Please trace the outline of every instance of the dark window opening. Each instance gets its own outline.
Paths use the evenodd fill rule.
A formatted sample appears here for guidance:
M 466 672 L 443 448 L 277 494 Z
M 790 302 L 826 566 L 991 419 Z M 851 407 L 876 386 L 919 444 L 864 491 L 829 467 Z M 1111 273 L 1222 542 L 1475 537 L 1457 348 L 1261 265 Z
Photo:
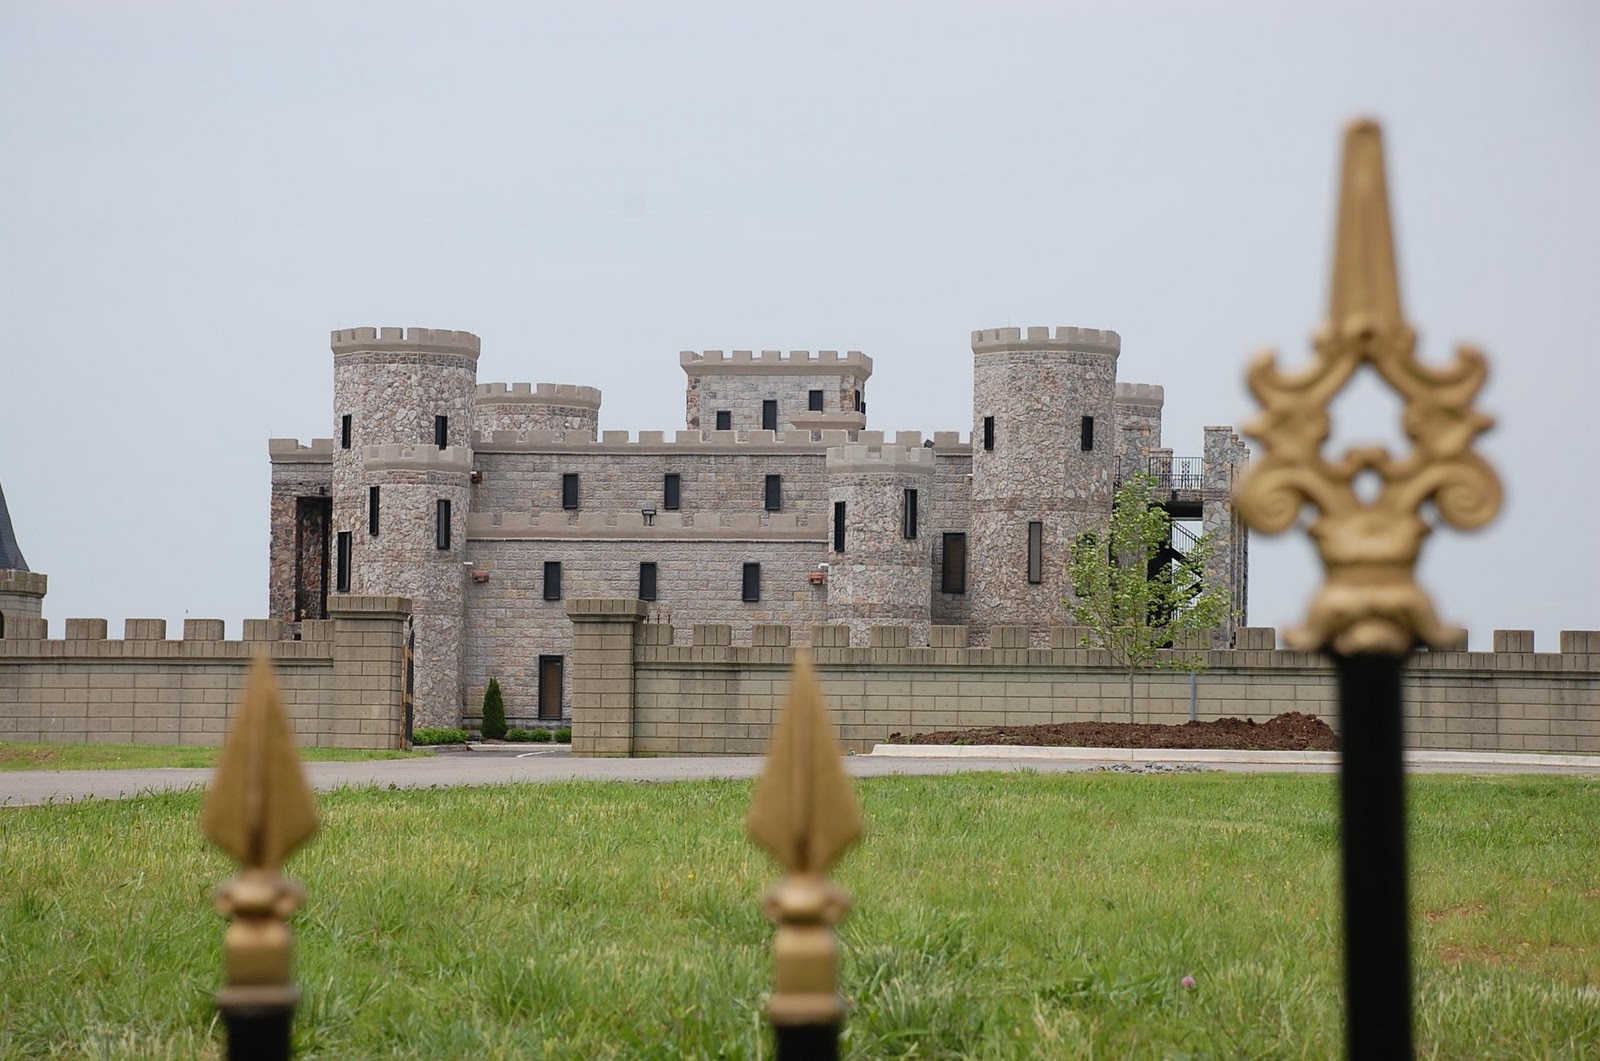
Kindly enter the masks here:
M 951 532 L 943 534 L 942 547 L 941 592 L 964 595 L 966 579 L 966 533 Z
M 335 584 L 337 592 L 349 592 L 351 587 L 351 576 L 353 536 L 349 531 L 340 531 L 337 536 L 336 561 L 336 579 Z
M 0 639 L 4 639 L 5 635 L 5 614 L 0 611 Z
M 657 564 L 653 562 L 640 562 L 639 567 L 638 599 L 646 601 L 655 601 L 657 597 Z
M 540 655 L 538 663 L 538 718 L 542 720 L 560 720 L 563 715 L 562 707 L 563 685 L 564 657 L 557 655 Z
M 570 510 L 579 508 L 579 475 L 575 473 L 563 473 L 562 478 L 562 508 Z
M 995 434 L 995 418 L 992 416 L 985 416 L 983 422 L 983 449 L 991 451 L 994 449 Z
M 767 474 L 765 478 L 765 485 L 764 496 L 765 510 L 771 512 L 780 511 L 782 506 L 781 474 Z
M 448 417 L 444 415 L 435 415 L 434 420 L 434 440 L 436 447 L 442 450 L 448 448 Z
M 1080 445 L 1081 451 L 1086 452 L 1092 451 L 1094 446 L 1094 417 L 1084 415 L 1081 419 L 1081 428 Z
M 442 551 L 448 551 L 451 547 L 451 502 L 447 499 L 439 499 L 436 503 L 436 549 Z
M 562 564 L 558 561 L 546 561 L 543 565 L 543 599 L 547 601 L 557 601 L 562 599 Z
M 1042 537 L 1042 522 L 1033 521 L 1028 523 L 1027 553 L 1027 579 L 1030 584 L 1039 584 L 1043 582 Z
M 372 485 L 369 489 L 369 534 L 376 537 L 379 533 L 380 487 Z
M 902 529 L 903 537 L 909 540 L 918 538 L 918 491 L 914 489 L 904 489 Z
M 350 449 L 352 444 L 352 414 L 346 414 L 341 417 L 340 433 L 341 441 L 341 448 L 346 449 Z
M 743 564 L 742 587 L 742 601 L 747 602 L 760 602 L 761 565 L 757 562 L 747 562 Z
M 842 553 L 845 549 L 845 531 L 846 501 L 835 501 L 833 507 L 833 541 L 832 545 L 833 551 Z
M 778 402 L 774 399 L 763 400 L 762 407 L 761 430 L 776 431 L 778 427 Z
M 819 412 L 824 411 L 824 391 L 820 390 L 810 390 L 808 393 L 808 411 Z
M 715 415 L 715 429 L 719 431 L 731 430 L 731 411 L 727 410 L 718 410 Z
M 668 473 L 664 475 L 663 508 L 667 511 L 678 511 L 681 503 L 681 473 Z
M 856 412 L 860 412 L 864 411 L 864 405 L 861 390 L 855 389 L 853 399 L 853 406 Z

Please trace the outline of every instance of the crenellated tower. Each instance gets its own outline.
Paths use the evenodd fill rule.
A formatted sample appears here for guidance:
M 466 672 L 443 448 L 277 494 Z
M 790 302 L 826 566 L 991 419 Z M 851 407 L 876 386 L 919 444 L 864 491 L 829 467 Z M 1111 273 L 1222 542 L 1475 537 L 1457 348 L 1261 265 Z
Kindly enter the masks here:
M 487 434 L 496 431 L 532 431 L 585 432 L 598 439 L 598 421 L 602 394 L 597 388 L 573 385 L 514 383 L 486 383 L 477 385 L 473 429 Z
M 461 665 L 467 521 L 471 487 L 473 418 L 480 339 L 469 332 L 415 328 L 358 328 L 333 332 L 335 423 L 332 470 L 333 592 L 401 595 L 413 599 L 416 662 L 415 719 L 416 725 L 457 725 L 462 714 Z
M 773 430 L 780 433 L 792 430 L 862 430 L 866 423 L 866 384 L 873 367 L 872 359 L 858 351 L 821 350 L 814 356 L 810 351 L 766 351 L 734 350 L 729 358 L 720 350 L 680 352 L 680 363 L 686 375 L 686 426 L 692 430 Z
M 914 643 L 925 644 L 931 609 L 930 546 L 936 521 L 933 514 L 935 459 L 933 448 L 888 446 L 846 445 L 827 449 L 826 460 L 830 503 L 828 557 L 828 620 L 850 625 L 854 643 L 865 645 L 872 625 L 908 626 Z
M 1115 331 L 1073 327 L 982 330 L 972 333 L 974 368 L 969 598 L 974 636 L 984 639 L 991 625 L 1025 625 L 1038 634 L 1067 621 L 1064 602 L 1071 594 L 1066 568 L 1071 544 L 1084 531 L 1103 532 L 1110 518 L 1116 479 L 1116 375 L 1121 339 Z
M 13 637 L 18 636 L 24 622 L 35 623 L 42 617 L 42 603 L 47 591 L 48 580 L 45 575 L 30 570 L 17 542 L 3 490 L 0 490 L 0 637 L 6 637 L 7 622 L 11 624 Z M 43 636 L 42 632 L 29 630 L 37 636 Z

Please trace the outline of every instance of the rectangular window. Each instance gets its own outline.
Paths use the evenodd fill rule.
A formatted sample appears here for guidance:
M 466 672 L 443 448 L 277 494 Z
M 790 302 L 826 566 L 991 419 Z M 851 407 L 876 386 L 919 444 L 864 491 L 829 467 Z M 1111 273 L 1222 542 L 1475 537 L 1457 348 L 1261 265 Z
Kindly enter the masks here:
M 436 549 L 442 551 L 448 551 L 451 547 L 451 502 L 447 499 L 439 499 L 436 503 Z
M 859 412 L 863 411 L 864 405 L 860 389 L 855 389 L 853 399 L 853 406 L 855 411 Z
M 773 399 L 763 400 L 761 426 L 762 430 L 776 431 L 778 427 L 778 402 Z
M 781 474 L 767 474 L 765 478 L 765 510 L 771 512 L 780 511 L 782 506 Z
M 570 510 L 579 508 L 579 475 L 575 473 L 563 473 L 562 478 L 562 508 Z
M 663 509 L 667 511 L 678 511 L 681 503 L 681 475 L 677 473 L 667 473 L 664 477 L 663 502 Z
M 918 535 L 918 491 L 914 489 L 904 489 L 902 529 L 903 537 L 909 540 L 916 539 Z
M 983 422 L 983 449 L 990 451 L 994 450 L 995 429 L 994 416 L 985 416 Z
M 336 592 L 349 592 L 351 587 L 351 577 L 353 537 L 350 531 L 340 531 L 337 536 L 336 561 Z
M 846 501 L 836 501 L 833 506 L 833 551 L 841 553 L 845 551 L 845 531 Z
M 721 410 L 716 412 L 715 417 L 716 430 L 721 431 L 731 430 L 731 411 L 727 410 Z
M 340 433 L 341 441 L 341 448 L 346 449 L 350 449 L 352 444 L 352 414 L 346 414 L 341 417 Z
M 558 561 L 546 561 L 543 565 L 543 599 L 547 601 L 557 601 L 562 599 L 562 564 Z
M 540 655 L 538 663 L 538 717 L 542 720 L 558 720 L 563 716 L 562 705 L 564 657 L 557 655 Z
M 1029 584 L 1039 584 L 1043 582 L 1042 535 L 1042 522 L 1034 521 L 1028 523 L 1027 554 L 1027 576 Z
M 760 564 L 756 562 L 747 562 L 743 565 L 742 588 L 742 599 L 746 602 L 760 602 L 760 585 L 761 577 Z
M 808 411 L 819 412 L 824 411 L 824 391 L 815 389 L 808 392 Z
M 1084 452 L 1092 451 L 1094 446 L 1094 418 L 1090 416 L 1082 416 L 1081 423 L 1080 450 Z
M 645 601 L 655 601 L 657 597 L 657 564 L 653 562 L 640 562 L 639 567 L 638 599 Z
M 434 420 L 434 441 L 437 448 L 442 450 L 448 448 L 448 417 L 443 415 L 435 415 Z
M 380 486 L 370 486 L 369 491 L 369 535 L 378 536 L 379 530 Z
M 966 533 L 944 533 L 942 540 L 943 550 L 942 555 L 941 592 L 964 595 L 966 578 Z

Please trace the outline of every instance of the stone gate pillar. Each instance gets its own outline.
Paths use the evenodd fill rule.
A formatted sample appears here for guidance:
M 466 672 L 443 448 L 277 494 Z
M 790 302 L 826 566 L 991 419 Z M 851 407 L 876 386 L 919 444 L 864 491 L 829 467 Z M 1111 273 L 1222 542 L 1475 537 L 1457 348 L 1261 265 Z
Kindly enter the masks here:
M 574 755 L 626 757 L 632 756 L 634 703 L 633 658 L 638 625 L 648 615 L 649 605 L 637 599 L 573 599 L 566 610 L 573 627 L 571 693 L 572 751 Z

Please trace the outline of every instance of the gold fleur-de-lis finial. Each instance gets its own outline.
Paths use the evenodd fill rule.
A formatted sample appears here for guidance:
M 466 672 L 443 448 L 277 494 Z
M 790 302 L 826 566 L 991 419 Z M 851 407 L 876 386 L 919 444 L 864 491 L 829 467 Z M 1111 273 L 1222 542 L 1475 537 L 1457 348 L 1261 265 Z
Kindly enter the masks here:
M 1234 493 L 1240 515 L 1252 529 L 1272 535 L 1293 526 L 1304 505 L 1317 509 L 1309 528 L 1328 576 L 1314 598 L 1304 625 L 1288 633 L 1289 644 L 1302 650 L 1329 649 L 1340 654 L 1404 654 L 1420 642 L 1443 648 L 1455 633 L 1440 623 L 1428 596 L 1414 581 L 1414 566 L 1430 526 L 1422 517 L 1422 506 L 1431 502 L 1441 521 L 1465 531 L 1483 526 L 1499 511 L 1502 490 L 1492 467 L 1470 447 L 1494 421 L 1472 405 L 1487 375 L 1486 359 L 1475 347 L 1459 347 L 1453 363 L 1437 369 L 1416 361 L 1416 336 L 1402 315 L 1379 128 L 1373 121 L 1357 121 L 1346 132 L 1329 317 L 1314 340 L 1315 358 L 1303 372 L 1281 373 L 1271 350 L 1257 355 L 1248 372 L 1248 384 L 1263 410 L 1244 430 L 1265 446 Z M 1408 454 L 1392 455 L 1383 447 L 1357 447 L 1331 459 L 1321 452 L 1330 432 L 1329 403 L 1363 365 L 1369 366 L 1405 400 L 1403 428 L 1413 447 Z M 1357 487 L 1369 477 L 1378 488 L 1375 496 Z
M 290 978 L 292 937 L 287 921 L 304 897 L 298 885 L 282 876 L 280 868 L 289 855 L 317 830 L 314 797 L 306 781 L 272 667 L 264 653 L 255 660 L 238 707 L 225 739 L 199 821 L 203 834 L 237 861 L 242 872 L 215 893 L 218 912 L 232 918 L 224 938 L 228 985 L 217 999 L 225 1012 L 231 1005 L 257 1009 L 293 1006 L 298 994 Z
M 825 876 L 828 869 L 862 834 L 862 820 L 851 781 L 843 767 L 842 750 L 825 706 L 819 682 L 805 650 L 797 650 L 786 703 L 775 726 L 762 775 L 756 787 L 747 822 L 749 836 L 779 862 L 786 874 L 764 899 L 764 912 L 778 926 L 774 941 L 776 984 L 766 1010 L 774 1026 L 837 1025 L 842 1021 L 845 1006 L 837 988 L 838 941 L 833 927 L 849 910 L 848 895 Z

